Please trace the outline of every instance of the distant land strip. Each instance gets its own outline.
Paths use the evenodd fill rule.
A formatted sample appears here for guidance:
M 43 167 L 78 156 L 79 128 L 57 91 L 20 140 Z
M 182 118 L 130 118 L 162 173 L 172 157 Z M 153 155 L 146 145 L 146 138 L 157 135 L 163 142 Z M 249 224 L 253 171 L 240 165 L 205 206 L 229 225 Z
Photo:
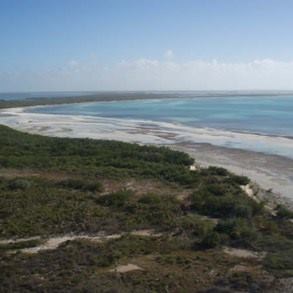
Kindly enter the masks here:
M 75 103 L 115 101 L 129 100 L 154 99 L 175 99 L 180 98 L 213 97 L 233 97 L 237 96 L 241 97 L 248 96 L 279 96 L 277 95 L 288 96 L 293 95 L 293 91 L 113 91 L 115 92 L 108 91 L 100 92 L 70 97 L 55 97 L 53 92 L 52 96 L 44 97 L 28 98 L 13 100 L 0 100 L 0 109 L 9 108 L 21 107 L 36 106 L 47 105 L 70 104 Z

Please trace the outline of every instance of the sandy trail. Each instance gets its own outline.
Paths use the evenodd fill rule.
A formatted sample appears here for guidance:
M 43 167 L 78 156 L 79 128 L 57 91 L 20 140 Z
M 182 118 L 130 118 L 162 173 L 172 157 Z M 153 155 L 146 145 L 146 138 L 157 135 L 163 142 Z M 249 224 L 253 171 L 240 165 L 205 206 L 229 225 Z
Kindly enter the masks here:
M 244 249 L 240 249 L 228 247 L 224 247 L 223 250 L 223 252 L 230 255 L 231 256 L 233 256 L 241 258 L 251 258 L 260 259 L 264 258 L 266 254 Z
M 128 264 L 124 265 L 119 265 L 115 268 L 110 270 L 110 272 L 121 273 L 126 273 L 132 271 L 139 270 L 143 270 L 142 268 L 134 264 Z
M 39 245 L 32 247 L 20 249 L 17 250 L 18 252 L 34 254 L 46 250 L 52 250 L 56 249 L 63 243 L 68 241 L 79 240 L 87 240 L 95 242 L 101 242 L 109 240 L 118 239 L 127 234 L 135 236 L 150 237 L 159 237 L 163 235 L 161 233 L 157 233 L 153 230 L 149 229 L 145 229 L 143 230 L 135 230 L 128 233 L 124 232 L 115 234 L 105 235 L 101 233 L 97 235 L 66 235 L 53 237 L 43 240 Z M 5 239 L 0 241 L 0 244 L 10 244 L 26 242 L 32 240 L 41 240 L 40 235 L 35 237 L 26 238 L 12 239 Z

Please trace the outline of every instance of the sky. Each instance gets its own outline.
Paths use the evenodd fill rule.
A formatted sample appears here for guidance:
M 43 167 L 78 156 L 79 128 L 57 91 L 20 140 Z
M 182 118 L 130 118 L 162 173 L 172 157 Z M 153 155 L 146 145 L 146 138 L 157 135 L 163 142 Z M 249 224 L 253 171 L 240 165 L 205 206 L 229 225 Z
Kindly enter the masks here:
M 289 0 L 107 0 L 0 0 L 0 92 L 35 91 L 130 90 L 293 90 L 293 1 Z

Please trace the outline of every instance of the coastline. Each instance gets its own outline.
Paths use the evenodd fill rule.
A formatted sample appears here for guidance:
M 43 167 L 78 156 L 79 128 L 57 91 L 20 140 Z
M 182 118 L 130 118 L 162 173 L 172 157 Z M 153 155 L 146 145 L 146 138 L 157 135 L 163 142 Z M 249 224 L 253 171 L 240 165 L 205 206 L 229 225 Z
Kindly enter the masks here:
M 238 175 L 244 175 L 250 178 L 255 185 L 260 187 L 263 191 L 262 198 L 276 204 L 280 203 L 285 205 L 289 208 L 293 210 L 293 197 L 292 193 L 293 187 L 293 160 L 281 156 L 271 155 L 238 149 L 231 149 L 223 147 L 214 146 L 209 144 L 177 144 L 173 145 L 168 145 L 171 149 L 185 152 L 195 159 L 198 164 L 203 167 L 215 166 L 222 167 Z
M 203 98 L 226 97 L 244 97 L 255 96 L 260 97 L 267 96 L 271 97 L 278 96 L 293 96 L 293 91 L 279 91 L 247 90 L 234 91 L 228 90 L 229 91 L 222 90 L 220 91 L 214 90 L 212 91 L 114 91 L 88 92 L 75 96 L 65 96 L 57 97 L 54 92 L 50 95 L 48 94 L 45 96 L 40 95 L 39 97 L 28 97 L 24 99 L 0 99 L 0 109 L 14 108 L 19 107 L 42 106 L 56 105 L 92 102 L 110 102 L 130 100 L 143 100 L 166 99 L 176 99 L 184 97 L 187 98 Z
M 250 150 L 245 150 L 238 148 L 232 148 L 225 145 L 214 145 L 213 142 L 218 142 L 230 136 L 231 140 L 235 139 L 256 141 L 259 140 L 259 135 L 253 134 L 237 134 L 209 129 L 194 129 L 180 125 L 162 122 L 158 123 L 154 121 L 134 120 L 129 120 L 84 116 L 59 115 L 31 113 L 28 111 L 30 107 L 24 108 L 16 108 L 4 109 L 0 111 L 0 123 L 18 130 L 30 133 L 62 137 L 75 137 L 99 139 L 114 140 L 119 140 L 132 143 L 147 144 L 151 144 L 161 146 L 165 146 L 188 153 L 191 156 L 202 166 L 208 166 L 212 165 L 226 168 L 236 174 L 248 176 L 264 190 L 272 190 L 271 194 L 273 198 L 291 208 L 293 208 L 293 159 L 288 158 L 272 154 L 267 154 Z M 267 136 L 264 144 L 279 142 L 280 138 Z M 292 139 L 288 138 L 281 138 L 281 143 L 292 145 Z

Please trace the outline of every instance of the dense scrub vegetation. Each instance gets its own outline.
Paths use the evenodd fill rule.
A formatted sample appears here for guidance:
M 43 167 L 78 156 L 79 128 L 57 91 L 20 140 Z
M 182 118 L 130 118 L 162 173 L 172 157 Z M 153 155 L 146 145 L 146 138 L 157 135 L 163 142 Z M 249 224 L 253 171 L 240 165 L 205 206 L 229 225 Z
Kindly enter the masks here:
M 32 239 L 22 242 L 0 243 L 0 292 L 11 292 L 194 292 L 208 290 L 245 291 L 264 292 L 271 286 L 278 284 L 278 279 L 293 276 L 293 235 L 292 212 L 279 205 L 274 216 L 267 210 L 264 203 L 253 200 L 244 193 L 241 186 L 249 183 L 249 178 L 234 175 L 222 168 L 212 167 L 195 171 L 188 170 L 193 161 L 187 154 L 168 149 L 109 141 L 98 141 L 87 139 L 52 138 L 26 134 L 0 126 L 0 239 L 40 236 L 40 239 Z M 37 254 L 10 253 L 24 248 L 36 246 L 55 235 L 96 235 L 102 232 L 107 235 L 122 233 L 120 238 L 101 242 L 86 240 L 68 241 L 55 250 L 43 251 Z M 241 259 L 241 265 L 248 269 L 236 271 L 239 258 L 223 253 L 222 246 L 253 250 L 263 256 L 251 259 Z M 115 273 L 115 267 L 128 263 L 135 263 L 142 269 L 124 273 Z M 132 232 L 150 228 L 158 235 L 133 235 Z

